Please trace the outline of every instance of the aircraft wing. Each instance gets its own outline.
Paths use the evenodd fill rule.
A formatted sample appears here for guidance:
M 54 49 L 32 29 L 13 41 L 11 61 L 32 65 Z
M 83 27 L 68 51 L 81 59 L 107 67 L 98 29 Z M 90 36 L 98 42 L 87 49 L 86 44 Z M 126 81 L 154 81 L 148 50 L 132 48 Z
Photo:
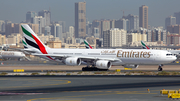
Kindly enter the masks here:
M 96 57 L 90 56 L 92 57 L 86 56 L 75 56 L 73 57 L 77 57 L 83 60 L 104 60 L 115 61 L 119 61 L 119 59 L 115 58 L 108 58 L 100 57 Z M 41 56 L 49 56 L 59 58 L 66 58 L 71 57 L 73 56 L 66 55 L 52 54 L 32 54 L 30 55 Z

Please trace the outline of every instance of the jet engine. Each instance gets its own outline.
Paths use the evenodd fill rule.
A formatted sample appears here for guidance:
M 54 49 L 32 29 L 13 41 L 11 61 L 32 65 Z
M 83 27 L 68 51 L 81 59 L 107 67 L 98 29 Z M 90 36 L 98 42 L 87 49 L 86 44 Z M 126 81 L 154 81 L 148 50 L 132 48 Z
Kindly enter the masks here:
M 100 60 L 96 61 L 96 67 L 99 69 L 107 69 L 111 68 L 111 64 L 112 65 L 110 61 L 104 60 Z
M 72 65 L 73 66 L 82 64 L 81 63 L 81 59 L 80 59 L 76 57 L 68 57 L 70 58 L 66 58 L 64 62 L 65 62 L 66 65 Z
M 138 68 L 139 65 L 133 64 L 128 64 L 126 65 L 122 65 L 126 68 Z

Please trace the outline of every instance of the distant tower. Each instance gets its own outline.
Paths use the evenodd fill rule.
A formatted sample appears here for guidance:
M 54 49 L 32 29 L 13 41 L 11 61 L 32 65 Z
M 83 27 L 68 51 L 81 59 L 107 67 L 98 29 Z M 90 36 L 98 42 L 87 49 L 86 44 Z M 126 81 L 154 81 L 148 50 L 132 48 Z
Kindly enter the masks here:
M 77 2 L 79 3 L 75 3 L 75 38 L 85 38 L 86 36 L 86 2 Z
M 32 23 L 33 21 L 32 20 L 36 15 L 37 17 L 37 13 L 33 11 L 28 11 L 26 14 L 26 22 L 28 23 Z
M 74 27 L 73 26 L 69 26 L 69 29 L 70 37 L 73 37 L 74 35 Z
M 174 25 L 176 25 L 176 17 L 171 16 L 165 19 L 165 28 L 167 28 L 167 26 Z
M 36 24 L 40 25 L 39 26 L 39 34 L 43 33 L 42 32 L 42 28 L 45 27 L 45 18 L 44 18 L 41 16 L 36 16 L 33 18 L 33 22 L 31 23 Z
M 43 11 L 38 12 L 38 16 L 41 16 L 45 18 L 45 26 L 49 26 L 51 22 L 51 12 L 46 10 L 41 10 Z
M 142 5 L 143 6 L 139 7 L 139 27 L 140 27 L 148 29 L 148 6 Z
M 180 25 L 180 12 L 175 12 L 174 15 L 175 18 L 176 16 L 176 24 Z

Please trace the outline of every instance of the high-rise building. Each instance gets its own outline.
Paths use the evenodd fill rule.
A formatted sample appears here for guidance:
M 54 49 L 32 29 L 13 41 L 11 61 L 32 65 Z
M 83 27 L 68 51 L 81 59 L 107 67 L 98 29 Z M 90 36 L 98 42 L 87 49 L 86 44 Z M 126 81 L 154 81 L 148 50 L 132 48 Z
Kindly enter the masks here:
M 49 26 L 51 22 L 51 12 L 46 10 L 41 10 L 43 11 L 38 12 L 38 16 L 41 16 L 45 18 L 45 26 Z
M 73 37 L 74 35 L 74 27 L 73 26 L 69 26 L 69 31 L 70 37 Z
M 66 22 L 64 21 L 58 21 L 57 23 L 61 25 L 62 27 L 62 32 L 65 33 L 66 33 Z
M 165 29 L 167 29 L 167 26 L 174 25 L 176 25 L 176 17 L 171 16 L 165 19 Z
M 145 41 L 146 43 L 147 39 L 147 34 L 135 33 L 128 33 L 127 36 L 127 42 L 131 42 L 132 43 L 136 42 Z
M 127 31 L 129 30 L 129 20 L 127 19 L 121 18 L 123 19 L 116 20 L 115 23 L 115 28 L 123 29 Z
M 100 38 L 99 28 L 94 27 L 93 31 L 95 39 L 96 38 Z
M 45 31 L 44 35 L 51 35 L 51 32 L 50 34 L 51 30 L 51 27 L 47 26 L 45 27 Z
M 88 37 L 92 36 L 92 23 L 89 23 L 89 21 L 87 21 L 86 28 L 86 33 Z
M 148 6 L 142 5 L 143 6 L 139 7 L 139 27 L 140 27 L 148 29 Z
M 6 41 L 6 35 L 1 35 L 0 33 L 0 45 L 7 44 Z
M 139 17 L 136 15 L 129 14 L 128 16 L 124 17 L 125 18 L 129 20 L 129 30 L 139 30 Z
M 110 20 L 101 20 L 101 29 L 100 38 L 104 37 L 103 36 L 103 31 L 111 30 L 110 29 Z
M 33 11 L 28 11 L 26 14 L 26 22 L 28 23 L 32 23 L 32 17 L 33 19 L 36 15 L 37 17 L 37 13 Z
M 114 28 L 110 30 L 104 31 L 103 36 L 103 47 L 121 47 L 122 45 L 126 45 L 126 37 L 127 31 L 122 29 L 116 28 Z
M 51 35 L 54 35 L 52 36 L 57 37 L 61 40 L 62 40 L 63 36 L 62 30 L 62 26 L 58 24 L 55 24 L 51 25 Z
M 180 12 L 176 12 L 175 11 L 174 16 L 176 19 L 176 24 L 180 24 Z
M 36 34 L 39 33 L 39 24 L 28 24 L 30 27 Z M 21 29 L 21 31 L 22 31 L 22 30 Z
M 114 20 L 110 20 L 110 29 L 115 28 L 115 20 L 113 19 Z
M 60 37 L 59 38 L 61 41 L 63 37 L 62 29 L 62 26 L 58 24 L 56 26 L 56 37 Z
M 86 2 L 77 2 L 79 3 L 75 3 L 75 38 L 85 38 L 86 36 Z
M 0 20 L 0 32 L 5 32 L 5 22 L 2 20 Z
M 92 23 L 92 35 L 96 36 L 93 34 L 97 33 L 93 31 L 96 31 L 94 29 L 98 28 L 99 30 L 99 35 L 98 35 L 100 39 L 101 31 L 101 21 L 97 20 L 94 20 Z
M 45 27 L 45 23 L 46 21 L 44 20 L 46 19 L 41 16 L 35 16 L 33 19 L 33 24 L 39 24 L 39 31 L 40 35 L 42 32 L 42 28 Z
M 167 26 L 167 31 L 171 33 L 172 35 L 172 33 L 176 33 L 180 35 L 180 25 L 169 25 L 171 26 Z
M 106 47 L 110 47 L 110 30 L 106 30 L 108 31 L 104 31 L 103 34 L 103 47 L 105 48 Z
M 179 45 L 180 45 L 180 35 L 178 34 L 169 34 L 171 35 L 167 35 L 167 45 L 176 45 L 174 46 Z
M 13 32 L 14 34 L 14 23 L 8 23 L 7 25 L 6 23 L 5 32 L 6 37 L 7 36 L 12 34 Z

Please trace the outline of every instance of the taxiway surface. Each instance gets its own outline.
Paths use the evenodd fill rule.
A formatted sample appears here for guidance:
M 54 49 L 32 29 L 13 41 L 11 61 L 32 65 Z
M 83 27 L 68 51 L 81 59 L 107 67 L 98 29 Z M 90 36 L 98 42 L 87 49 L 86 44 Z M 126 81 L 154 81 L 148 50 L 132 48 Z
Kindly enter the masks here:
M 64 76 L 46 77 L 48 76 L 29 77 L 25 76 L 27 77 L 1 77 L 0 80 L 0 100 L 3 101 L 163 101 L 167 100 L 165 101 L 171 100 L 165 96 L 161 96 L 159 92 L 163 89 L 171 89 L 178 90 L 180 87 L 180 77 L 168 77 L 148 76 L 144 77 L 138 76 L 140 77 L 126 76 L 92 76 L 86 77 L 80 76 L 76 77 L 70 76 L 62 77 Z M 151 90 L 148 93 L 147 89 Z
M 24 69 L 24 72 L 40 72 L 44 71 L 46 72 L 50 70 L 64 71 L 71 72 L 75 71 L 78 72 L 82 70 L 82 67 L 86 67 L 82 65 L 80 66 L 69 66 L 65 65 L 62 63 L 53 62 L 49 61 L 13 61 L 9 60 L 11 61 L 0 61 L 4 64 L 2 65 L 1 63 L 0 68 L 0 72 L 13 72 L 14 69 Z M 143 71 L 157 71 L 158 65 L 141 65 L 137 68 L 133 68 L 132 70 L 138 71 L 142 70 Z M 180 71 L 180 63 L 169 63 L 171 64 L 166 64 L 163 66 L 163 70 L 166 71 Z M 113 71 L 117 69 L 125 70 L 123 66 L 113 66 L 108 70 L 113 70 Z

